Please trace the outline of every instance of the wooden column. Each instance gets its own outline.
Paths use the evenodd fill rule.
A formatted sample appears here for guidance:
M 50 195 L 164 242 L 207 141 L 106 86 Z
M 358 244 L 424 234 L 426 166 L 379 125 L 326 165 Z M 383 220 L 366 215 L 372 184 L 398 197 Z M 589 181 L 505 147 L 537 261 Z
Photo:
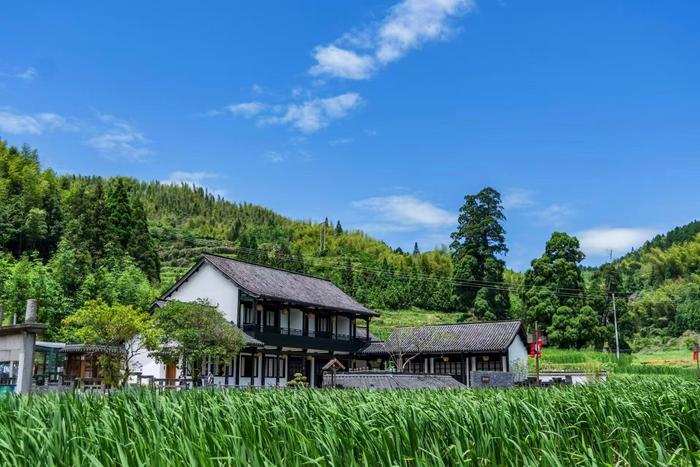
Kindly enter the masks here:
M 261 386 L 265 386 L 266 366 L 266 354 L 263 352 L 261 352 L 261 371 L 260 376 L 261 382 Z
M 253 351 L 251 357 L 252 364 L 251 367 L 251 377 L 250 375 L 251 381 L 251 386 L 255 386 L 255 375 L 257 367 L 257 357 L 255 353 L 255 351 Z
M 276 386 L 279 386 L 279 374 L 280 354 L 280 349 L 278 348 L 276 356 L 275 367 L 275 382 Z
M 239 355 L 238 354 L 234 360 L 234 377 L 235 385 L 239 387 L 240 381 L 240 369 L 239 371 L 241 356 Z
M 369 329 L 370 324 L 370 320 L 369 316 L 366 320 L 366 340 L 368 341 L 370 340 Z
M 468 383 L 467 382 L 467 377 L 466 370 L 465 357 L 463 353 L 461 355 L 460 353 L 461 371 L 461 382 L 464 384 Z

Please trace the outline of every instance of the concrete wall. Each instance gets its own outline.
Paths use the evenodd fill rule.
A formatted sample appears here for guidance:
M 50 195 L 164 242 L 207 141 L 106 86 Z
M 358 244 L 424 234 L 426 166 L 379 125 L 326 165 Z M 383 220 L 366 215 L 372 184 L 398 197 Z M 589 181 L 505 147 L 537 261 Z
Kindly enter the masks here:
M 34 349 L 36 338 L 36 334 L 29 332 L 24 332 L 20 331 L 16 334 L 13 334 L 0 336 L 0 361 L 18 362 L 18 368 L 15 391 L 22 394 L 28 394 L 31 388 L 34 357 Z
M 512 372 L 477 371 L 472 371 L 470 374 L 470 386 L 474 388 L 493 387 L 511 387 L 514 383 L 514 376 Z
M 182 283 L 179 288 L 166 298 L 186 302 L 193 302 L 197 300 L 204 299 L 221 311 L 228 321 L 238 325 L 238 302 L 239 292 L 237 287 L 222 273 L 208 263 L 204 262 L 200 268 L 190 276 L 188 280 Z
M 514 373 L 515 381 L 518 382 L 526 380 L 528 376 L 528 363 L 529 353 L 525 344 L 518 334 L 508 349 L 508 360 L 510 372 Z

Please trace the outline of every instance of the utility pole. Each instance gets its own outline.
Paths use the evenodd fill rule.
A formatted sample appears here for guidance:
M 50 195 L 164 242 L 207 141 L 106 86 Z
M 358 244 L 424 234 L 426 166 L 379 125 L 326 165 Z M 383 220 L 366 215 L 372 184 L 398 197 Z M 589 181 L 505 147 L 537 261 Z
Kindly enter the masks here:
M 613 288 L 612 293 L 612 300 L 614 319 L 615 336 L 616 348 L 616 357 L 618 361 L 620 357 L 619 342 L 619 336 L 617 319 L 616 308 L 615 292 Z M 612 267 L 613 252 L 610 248 L 610 261 Z M 611 285 L 613 284 L 608 284 Z
M 617 324 L 616 305 L 615 294 L 616 293 L 612 292 L 612 299 L 614 318 L 615 335 L 616 347 L 616 357 L 619 362 L 620 354 L 619 343 L 618 322 Z
M 540 384 L 540 374 L 539 357 L 541 350 L 540 338 L 539 337 L 538 323 L 536 320 L 535 325 L 534 336 L 535 350 L 534 354 L 536 371 L 536 385 L 539 386 Z

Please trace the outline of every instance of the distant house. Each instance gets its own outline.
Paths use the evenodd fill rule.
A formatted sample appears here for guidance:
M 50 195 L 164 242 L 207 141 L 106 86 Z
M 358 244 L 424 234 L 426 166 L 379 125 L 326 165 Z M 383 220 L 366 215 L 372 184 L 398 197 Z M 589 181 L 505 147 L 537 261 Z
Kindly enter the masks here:
M 154 306 L 165 306 L 169 300 L 189 302 L 204 299 L 220 310 L 228 321 L 242 330 L 246 337 L 246 346 L 237 358 L 230 361 L 209 361 L 203 363 L 203 374 L 213 373 L 216 384 L 266 386 L 285 384 L 297 373 L 305 374 L 312 386 L 320 386 L 322 381 L 322 369 L 333 357 L 349 361 L 356 352 L 368 344 L 370 320 L 379 314 L 358 303 L 328 280 L 214 255 L 207 254 L 166 292 L 160 298 Z M 161 378 L 180 378 L 180 370 L 172 366 L 165 366 L 143 355 L 139 362 L 143 374 Z
M 527 379 L 527 364 L 528 354 L 526 346 L 527 341 L 520 320 L 500 321 L 396 328 L 385 342 L 375 340 L 356 353 L 355 367 L 381 368 L 386 366 L 386 362 L 391 361 L 403 372 L 442 375 L 450 375 L 465 385 L 474 386 L 471 375 L 485 373 L 512 373 L 515 382 Z

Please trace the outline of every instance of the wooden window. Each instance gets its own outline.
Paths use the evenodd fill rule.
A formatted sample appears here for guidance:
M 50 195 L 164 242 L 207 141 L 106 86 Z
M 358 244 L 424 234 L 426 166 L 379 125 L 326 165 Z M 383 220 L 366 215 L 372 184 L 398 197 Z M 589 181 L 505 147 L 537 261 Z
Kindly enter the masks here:
M 476 371 L 503 371 L 502 360 L 500 355 L 483 355 L 485 356 L 476 357 Z
M 423 371 L 423 362 L 422 360 L 418 360 L 418 356 L 417 359 L 415 359 L 409 362 L 408 366 L 407 371 L 411 373 L 422 373 Z
M 285 378 L 285 369 L 284 358 L 280 357 L 276 359 L 274 356 L 267 356 L 265 364 L 265 378 L 275 378 L 275 360 L 277 360 L 279 368 L 279 378 Z
M 462 365 L 460 361 L 448 361 L 446 362 L 442 359 L 436 359 L 434 363 L 434 374 L 458 375 L 462 375 L 461 374 Z
M 330 332 L 330 318 L 327 316 L 322 316 L 316 315 L 316 333 L 329 334 Z
M 241 302 L 241 313 L 243 317 L 244 324 L 255 324 L 255 311 L 253 307 L 253 302 Z
M 265 325 L 269 327 L 273 327 L 276 326 L 276 310 L 274 309 L 266 309 L 265 313 L 266 319 Z

